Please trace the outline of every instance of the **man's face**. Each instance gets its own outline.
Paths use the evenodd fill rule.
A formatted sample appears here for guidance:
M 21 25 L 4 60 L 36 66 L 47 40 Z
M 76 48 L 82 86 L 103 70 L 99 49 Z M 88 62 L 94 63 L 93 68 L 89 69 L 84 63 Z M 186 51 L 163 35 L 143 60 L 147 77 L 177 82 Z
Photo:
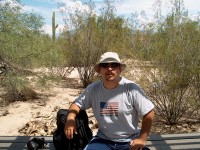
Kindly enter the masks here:
M 113 81 L 117 79 L 118 79 L 118 76 L 119 78 L 121 72 L 121 68 L 119 63 L 103 63 L 101 64 L 100 65 L 100 74 L 103 80 L 106 81 Z

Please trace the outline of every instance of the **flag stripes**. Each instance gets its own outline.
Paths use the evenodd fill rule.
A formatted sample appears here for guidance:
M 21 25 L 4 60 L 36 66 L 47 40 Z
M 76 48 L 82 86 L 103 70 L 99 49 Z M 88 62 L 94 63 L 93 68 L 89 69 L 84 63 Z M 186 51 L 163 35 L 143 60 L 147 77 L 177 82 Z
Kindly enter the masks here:
M 100 115 L 102 116 L 106 115 L 107 116 L 114 116 L 112 115 L 118 116 L 118 108 L 119 102 L 100 102 Z

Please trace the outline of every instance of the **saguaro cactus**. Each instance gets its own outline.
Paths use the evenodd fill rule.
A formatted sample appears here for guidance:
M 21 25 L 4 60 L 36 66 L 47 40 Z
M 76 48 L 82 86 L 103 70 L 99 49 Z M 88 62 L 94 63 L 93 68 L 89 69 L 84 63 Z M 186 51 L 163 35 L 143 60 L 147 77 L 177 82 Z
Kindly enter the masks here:
M 54 42 L 55 40 L 55 29 L 56 31 L 55 22 L 55 12 L 53 12 L 52 19 L 52 38 Z

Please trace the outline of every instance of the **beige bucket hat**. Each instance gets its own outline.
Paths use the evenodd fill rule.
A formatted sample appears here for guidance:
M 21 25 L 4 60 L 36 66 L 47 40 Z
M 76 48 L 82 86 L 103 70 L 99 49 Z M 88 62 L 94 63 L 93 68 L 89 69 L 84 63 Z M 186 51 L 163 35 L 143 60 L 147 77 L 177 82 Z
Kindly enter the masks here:
M 119 63 L 121 65 L 121 69 L 122 71 L 126 68 L 126 64 L 122 63 L 117 53 L 113 52 L 107 52 L 103 54 L 102 54 L 98 62 L 95 66 L 94 68 L 97 73 L 99 73 L 100 69 L 100 66 L 99 65 L 103 63 Z

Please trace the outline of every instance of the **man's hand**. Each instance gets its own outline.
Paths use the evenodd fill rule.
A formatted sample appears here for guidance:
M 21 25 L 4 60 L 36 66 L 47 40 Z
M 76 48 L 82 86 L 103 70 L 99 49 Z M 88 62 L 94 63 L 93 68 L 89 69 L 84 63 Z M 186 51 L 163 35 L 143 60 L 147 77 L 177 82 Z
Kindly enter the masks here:
M 64 127 L 64 132 L 67 138 L 69 139 L 73 139 L 73 135 L 74 133 L 77 134 L 76 127 L 76 123 L 75 119 L 77 114 L 79 113 L 80 109 L 76 104 L 72 103 L 69 109 L 68 114 L 66 120 L 65 129 Z
M 130 150 L 142 150 L 146 143 L 146 141 L 142 139 L 138 139 L 140 138 L 133 140 L 132 140 L 130 144 L 130 148 L 131 146 Z
M 73 139 L 73 134 L 76 133 L 74 134 L 78 133 L 76 131 L 76 124 L 74 119 L 69 119 L 71 120 L 67 120 L 65 125 L 64 132 L 67 138 L 69 139 Z

